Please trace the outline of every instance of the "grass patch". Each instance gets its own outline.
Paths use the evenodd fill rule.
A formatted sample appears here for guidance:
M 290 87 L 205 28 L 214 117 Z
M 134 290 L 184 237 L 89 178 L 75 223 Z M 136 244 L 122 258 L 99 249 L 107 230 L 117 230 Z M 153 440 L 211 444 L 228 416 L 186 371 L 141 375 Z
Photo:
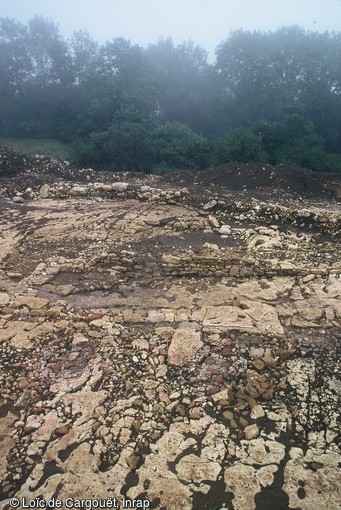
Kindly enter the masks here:
M 336 172 L 341 173 L 341 154 L 334 153 L 331 153 L 327 154 L 327 160 L 329 165 L 329 169 L 333 172 Z
M 71 150 L 68 145 L 53 139 L 36 139 L 26 138 L 28 139 L 16 138 L 0 137 L 0 145 L 9 147 L 14 149 L 17 153 L 28 156 L 42 155 L 49 156 L 62 160 L 70 160 L 71 156 Z

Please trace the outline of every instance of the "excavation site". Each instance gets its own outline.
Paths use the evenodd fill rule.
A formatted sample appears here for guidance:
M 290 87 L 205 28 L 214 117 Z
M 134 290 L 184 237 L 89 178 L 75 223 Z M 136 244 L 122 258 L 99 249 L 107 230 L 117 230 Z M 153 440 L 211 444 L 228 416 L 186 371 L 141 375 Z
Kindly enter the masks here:
M 0 148 L 0 509 L 20 508 L 26 503 L 39 508 L 147 508 L 165 510 L 281 510 L 336 510 L 340 508 L 340 355 L 341 281 L 340 276 L 341 174 L 318 173 L 289 165 L 225 164 L 203 172 L 176 172 L 163 176 L 72 169 L 68 163 L 45 157 L 22 157 L 6 147 Z

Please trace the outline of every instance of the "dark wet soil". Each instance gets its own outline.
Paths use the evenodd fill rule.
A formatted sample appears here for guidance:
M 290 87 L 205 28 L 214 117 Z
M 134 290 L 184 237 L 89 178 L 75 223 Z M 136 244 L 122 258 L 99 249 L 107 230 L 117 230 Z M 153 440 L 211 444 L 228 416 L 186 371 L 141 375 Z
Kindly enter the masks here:
M 277 192 L 293 193 L 297 196 L 307 197 L 333 198 L 337 198 L 341 187 L 341 174 L 321 172 L 316 172 L 296 166 L 281 164 L 283 165 L 274 166 L 256 163 L 229 163 L 205 170 L 201 172 L 174 172 L 164 177 L 162 181 L 174 184 L 179 182 L 184 186 L 198 185 L 206 187 L 211 185 L 214 187 L 226 188 L 232 191 L 250 191 L 257 192 L 260 197 L 271 190 Z
M 283 193 L 293 198 L 301 198 L 332 199 L 340 201 L 341 197 L 341 174 L 337 173 L 316 172 L 296 166 L 283 164 L 276 166 L 257 163 L 230 163 L 210 168 L 200 172 L 180 171 L 173 172 L 163 177 L 136 173 L 120 172 L 116 173 L 86 169 L 74 169 L 68 163 L 47 157 L 22 157 L 9 148 L 0 146 L 0 183 L 3 188 L 7 188 L 7 196 L 17 191 L 25 192 L 28 187 L 34 187 L 53 183 L 59 180 L 83 183 L 91 181 L 111 182 L 126 181 L 137 184 L 141 183 L 154 186 L 166 188 L 170 186 L 194 188 L 200 196 L 200 190 L 224 191 L 236 193 L 242 193 L 243 197 L 250 195 L 261 200 L 266 200 L 270 192 L 275 196 L 282 197 Z

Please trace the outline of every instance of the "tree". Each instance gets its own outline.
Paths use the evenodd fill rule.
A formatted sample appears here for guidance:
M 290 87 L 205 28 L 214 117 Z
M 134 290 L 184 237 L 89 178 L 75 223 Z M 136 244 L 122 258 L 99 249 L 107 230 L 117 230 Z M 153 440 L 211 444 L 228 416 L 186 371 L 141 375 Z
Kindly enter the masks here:
M 264 150 L 268 155 L 269 163 L 276 164 L 286 162 L 292 163 L 315 170 L 329 170 L 330 168 L 323 145 L 323 141 L 314 131 L 313 124 L 306 119 L 303 109 L 296 105 L 284 109 L 282 120 L 271 123 L 264 122 L 260 123 L 254 127 L 255 132 L 259 133 L 262 139 L 262 143 Z
M 108 137 L 104 145 L 104 148 L 110 161 L 110 167 L 117 171 L 140 171 L 145 172 L 149 171 L 150 153 L 148 134 L 148 127 L 145 122 L 130 122 L 126 120 L 112 125 L 107 132 Z
M 88 33 L 86 30 L 82 30 L 73 33 L 71 40 L 71 45 L 72 65 L 75 82 L 78 85 L 89 79 L 92 76 L 97 73 L 99 64 L 99 46 Z
M 52 137 L 71 142 L 76 139 L 75 152 L 85 162 L 85 155 L 99 165 L 110 164 L 113 168 L 140 169 L 201 168 L 211 159 L 209 145 L 214 146 L 216 161 L 290 161 L 321 169 L 325 160 L 325 149 L 336 154 L 327 160 L 338 166 L 341 138 L 341 33 L 310 33 L 298 27 L 284 27 L 274 32 L 248 32 L 241 30 L 234 32 L 218 47 L 216 64 L 208 65 L 206 51 L 189 40 L 175 47 L 171 38 L 163 39 L 145 49 L 123 38 L 116 38 L 99 46 L 86 31 L 75 32 L 70 42 L 64 40 L 56 23 L 36 15 L 26 26 L 9 19 L 0 19 L 0 133 L 10 136 Z
M 2 81 L 1 87 L 3 94 L 1 99 L 5 103 L 2 112 L 2 130 L 4 134 L 22 136 L 26 134 L 30 136 L 53 137 L 59 136 L 61 127 L 69 121 L 68 115 L 67 100 L 73 81 L 71 69 L 71 59 L 67 45 L 62 38 L 57 27 L 54 23 L 43 18 L 37 16 L 28 22 L 28 29 L 12 20 L 2 19 L 0 25 L 1 29 L 0 46 Z
M 32 68 L 31 75 L 31 80 L 35 86 L 44 88 L 50 85 L 61 85 L 64 87 L 70 85 L 73 81 L 71 57 L 67 43 L 63 39 L 59 31 L 58 26 L 51 21 L 40 16 L 36 16 L 28 22 L 27 46 Z
M 27 37 L 27 30 L 25 26 L 13 20 L 6 18 L 0 18 L 0 88 L 1 96 L 11 94 L 17 94 L 22 91 L 24 83 L 28 78 L 32 68 L 29 53 L 26 45 Z
M 156 127 L 151 133 L 152 157 L 154 172 L 161 168 L 165 171 L 173 169 L 190 169 L 194 170 L 201 169 L 208 165 L 209 161 L 209 145 L 207 139 L 201 135 L 195 133 L 187 126 L 178 122 L 167 122 Z
M 341 33 L 330 33 L 326 32 L 322 34 L 314 33 L 310 33 L 306 45 L 304 58 L 305 64 L 305 74 L 304 87 L 301 93 L 301 102 L 304 107 L 306 116 L 314 125 L 317 134 L 325 140 L 326 149 L 332 151 L 340 151 L 341 143 L 341 61 L 340 57 L 341 51 Z
M 341 63 L 339 56 L 341 52 L 341 33 L 327 33 L 321 34 L 305 31 L 297 26 L 281 28 L 275 32 L 246 32 L 242 30 L 233 33 L 217 49 L 216 71 L 219 77 L 220 90 L 225 99 L 224 113 L 226 117 L 226 126 L 248 126 L 253 122 L 262 119 L 272 122 L 280 120 L 284 107 L 296 101 L 303 107 L 307 120 L 313 122 L 317 133 L 324 138 L 327 147 L 331 150 L 338 150 L 341 145 Z
M 171 38 L 164 39 L 160 38 L 157 44 L 150 45 L 145 52 L 151 71 L 155 87 L 157 102 L 156 114 L 161 122 L 177 121 L 187 125 L 197 132 L 206 132 L 212 129 L 212 119 L 210 114 L 212 101 L 211 93 L 210 68 L 207 62 L 207 51 L 196 45 L 191 41 L 187 41 L 175 47 Z
M 25 26 L 13 20 L 6 18 L 0 18 L 0 131 L 2 134 L 13 135 L 16 129 L 21 116 L 22 110 L 20 102 L 20 98 L 24 90 L 25 84 L 29 78 L 31 70 L 31 63 L 26 44 L 27 36 L 27 30 Z
M 299 49 L 299 42 L 304 36 L 304 32 L 295 26 L 290 29 L 264 33 L 259 31 L 249 32 L 241 30 L 232 33 L 229 38 L 220 45 L 217 50 L 216 68 L 221 78 L 221 84 L 224 88 L 226 99 L 229 105 L 230 125 L 247 125 L 260 118 L 275 120 L 278 116 L 282 107 L 296 94 L 298 84 L 302 77 L 301 64 L 301 53 Z
M 225 136 L 217 142 L 215 153 L 215 163 L 217 164 L 236 161 L 241 162 L 257 162 L 266 161 L 268 157 L 263 147 L 261 135 L 250 128 L 249 129 L 241 128 L 237 128 L 225 134 Z
M 82 166 L 87 165 L 93 166 L 98 169 L 103 169 L 117 171 L 137 171 L 148 172 L 150 169 L 150 143 L 149 136 L 151 127 L 147 121 L 134 119 L 136 121 L 122 120 L 110 125 L 108 129 L 104 131 L 91 133 L 88 137 L 76 140 L 73 144 L 73 162 L 78 165 Z

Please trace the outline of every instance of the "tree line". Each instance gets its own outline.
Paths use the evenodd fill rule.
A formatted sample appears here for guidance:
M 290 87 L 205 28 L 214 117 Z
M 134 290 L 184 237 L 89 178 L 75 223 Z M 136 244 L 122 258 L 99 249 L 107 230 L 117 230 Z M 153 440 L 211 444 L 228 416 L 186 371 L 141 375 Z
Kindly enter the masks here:
M 25 25 L 9 18 L 0 18 L 0 136 L 54 138 L 71 144 L 74 163 L 95 168 L 163 173 L 176 168 L 198 169 L 231 161 L 280 163 L 287 162 L 322 171 L 341 171 L 341 33 L 322 33 L 308 32 L 296 26 L 281 28 L 274 32 L 246 31 L 240 30 L 233 32 L 216 48 L 216 61 L 209 65 L 207 51 L 190 41 L 177 45 L 169 37 L 143 48 L 123 38 L 117 38 L 100 45 L 85 31 L 74 32 L 70 40 L 65 40 L 53 21 L 37 16 Z

